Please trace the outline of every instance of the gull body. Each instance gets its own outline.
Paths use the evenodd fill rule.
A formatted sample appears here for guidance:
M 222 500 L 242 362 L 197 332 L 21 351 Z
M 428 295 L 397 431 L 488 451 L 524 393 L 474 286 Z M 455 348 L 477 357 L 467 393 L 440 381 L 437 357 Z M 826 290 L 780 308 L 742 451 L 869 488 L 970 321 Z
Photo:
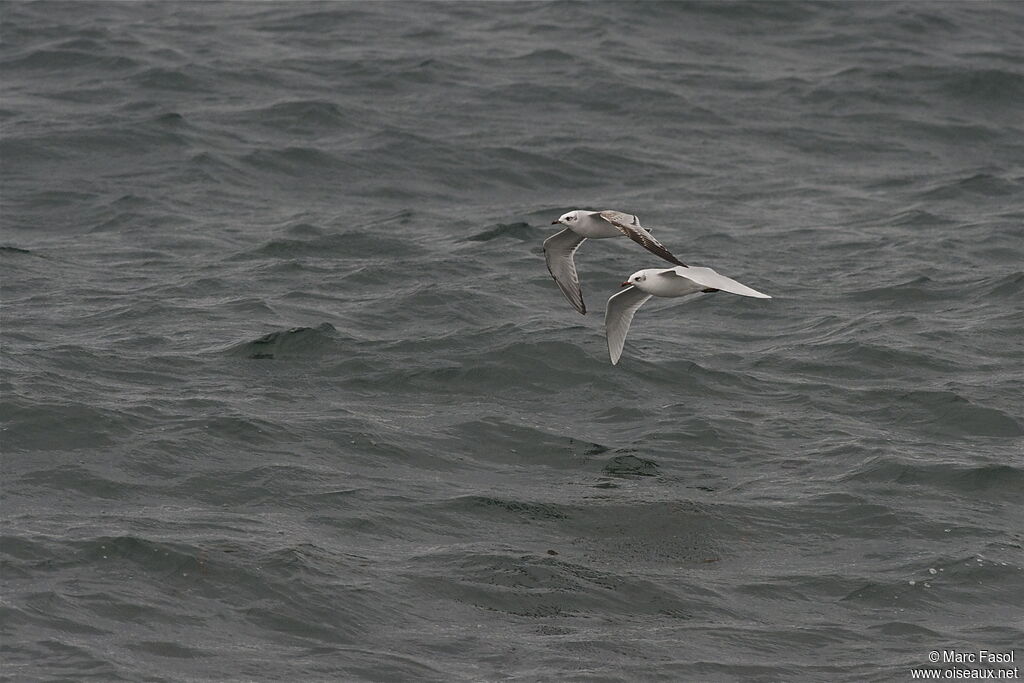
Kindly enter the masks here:
M 670 262 L 681 266 L 685 265 L 652 236 L 650 232 L 642 227 L 636 216 L 617 211 L 572 210 L 564 214 L 552 223 L 566 226 L 563 230 L 544 241 L 545 258 L 549 272 L 566 298 L 583 315 L 586 311 L 574 261 L 574 254 L 585 239 L 600 239 L 625 236 L 637 242 L 653 253 Z
M 598 239 L 624 236 L 623 231 L 600 214 L 602 213 L 583 210 L 575 210 L 569 212 L 552 222 L 552 225 L 564 225 L 577 235 L 585 238 Z M 640 226 L 637 216 L 616 212 L 620 214 L 619 217 L 623 219 L 626 224 Z
M 711 268 L 682 266 L 668 269 L 646 269 L 635 272 L 621 285 L 626 288 L 607 299 L 605 322 L 609 353 L 612 364 L 617 364 L 622 352 L 626 335 L 636 311 L 653 296 L 672 298 L 683 297 L 702 292 L 724 291 L 738 295 L 756 298 L 767 298 L 771 297 L 718 273 Z

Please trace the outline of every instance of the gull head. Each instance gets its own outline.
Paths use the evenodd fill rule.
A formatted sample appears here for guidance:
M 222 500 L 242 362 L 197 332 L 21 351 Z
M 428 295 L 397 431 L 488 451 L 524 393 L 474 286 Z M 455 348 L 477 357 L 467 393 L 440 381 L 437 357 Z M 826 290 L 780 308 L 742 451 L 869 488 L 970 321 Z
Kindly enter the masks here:
M 660 272 L 656 269 L 644 269 L 634 273 L 625 281 L 621 283 L 621 287 L 634 286 L 646 292 L 646 282 L 650 274 Z
M 574 210 L 564 214 L 556 220 L 552 221 L 552 225 L 559 224 L 570 226 L 577 224 L 581 217 L 585 212 L 581 210 Z

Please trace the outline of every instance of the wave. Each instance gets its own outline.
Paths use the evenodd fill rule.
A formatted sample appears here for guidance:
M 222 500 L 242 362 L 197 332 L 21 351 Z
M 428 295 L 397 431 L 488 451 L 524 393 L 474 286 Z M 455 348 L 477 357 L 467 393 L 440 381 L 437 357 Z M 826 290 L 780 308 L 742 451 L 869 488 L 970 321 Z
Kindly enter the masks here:
M 272 332 L 254 340 L 237 344 L 226 350 L 227 355 L 260 360 L 281 360 L 310 359 L 343 353 L 347 341 L 331 323 L 323 323 L 315 327 L 299 327 Z
M 1024 470 L 1011 464 L 969 464 L 962 462 L 915 462 L 895 457 L 882 457 L 867 462 L 845 477 L 846 481 L 896 484 L 902 486 L 922 486 L 946 491 L 957 495 L 971 497 L 981 494 L 988 496 L 1011 499 L 1024 483 Z

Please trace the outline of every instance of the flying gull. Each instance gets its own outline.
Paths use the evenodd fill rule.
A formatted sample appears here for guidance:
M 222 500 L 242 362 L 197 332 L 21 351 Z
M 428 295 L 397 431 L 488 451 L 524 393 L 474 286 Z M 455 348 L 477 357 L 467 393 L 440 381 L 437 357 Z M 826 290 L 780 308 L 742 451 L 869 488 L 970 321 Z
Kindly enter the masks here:
M 666 260 L 679 266 L 686 266 L 641 226 L 637 216 L 617 211 L 601 211 L 576 210 L 566 213 L 551 223 L 567 226 L 563 230 L 544 241 L 544 250 L 548 270 L 567 299 L 582 315 L 586 310 L 574 261 L 574 253 L 586 238 L 599 239 L 626 236 L 640 244 L 653 253 Z
M 651 296 L 666 297 L 682 297 L 702 292 L 724 291 L 743 296 L 759 298 L 772 298 L 706 267 L 688 267 L 684 266 L 665 269 L 646 269 L 638 271 L 621 284 L 625 289 L 611 296 L 607 303 L 605 319 L 607 342 L 612 365 L 617 364 L 622 352 L 625 339 L 635 313 Z

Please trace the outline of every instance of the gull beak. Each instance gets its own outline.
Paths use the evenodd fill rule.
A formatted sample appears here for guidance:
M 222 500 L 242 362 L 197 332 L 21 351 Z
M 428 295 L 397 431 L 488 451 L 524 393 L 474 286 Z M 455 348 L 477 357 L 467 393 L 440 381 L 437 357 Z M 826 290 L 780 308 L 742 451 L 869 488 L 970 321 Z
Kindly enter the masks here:
M 626 281 L 621 283 L 620 287 L 624 287 L 629 286 L 632 284 L 628 281 Z
M 550 224 L 555 225 L 560 223 L 560 221 L 559 220 L 555 220 Z

